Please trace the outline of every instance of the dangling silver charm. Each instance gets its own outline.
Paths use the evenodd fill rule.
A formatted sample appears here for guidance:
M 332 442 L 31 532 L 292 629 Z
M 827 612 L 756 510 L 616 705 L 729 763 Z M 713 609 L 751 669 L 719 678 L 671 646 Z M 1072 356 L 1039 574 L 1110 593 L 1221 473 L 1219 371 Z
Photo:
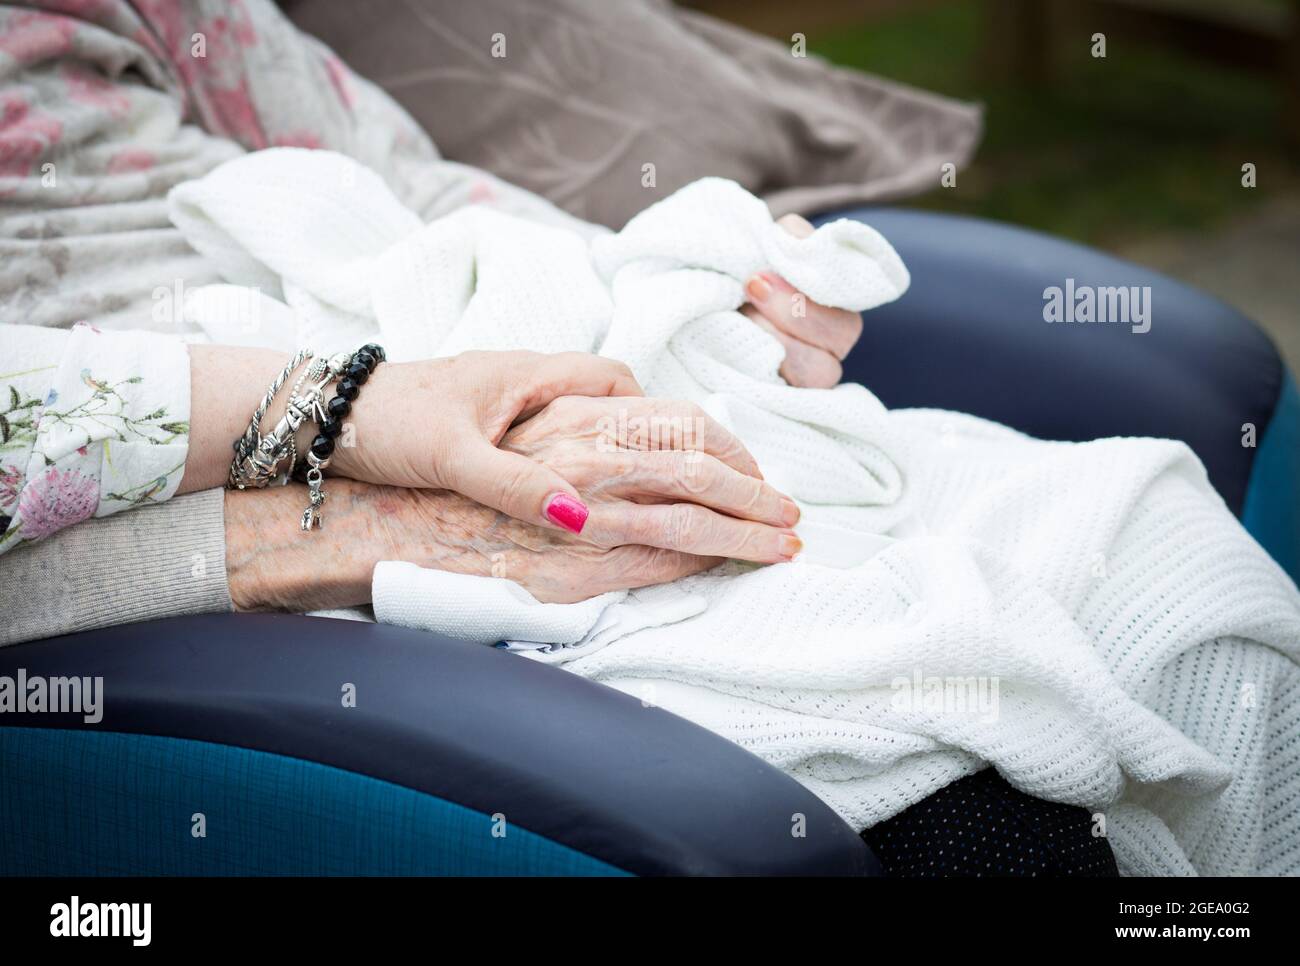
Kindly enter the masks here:
M 306 532 L 316 528 L 323 528 L 323 516 L 320 511 L 326 497 L 322 487 L 323 479 L 322 469 L 328 465 L 328 460 L 321 460 L 309 452 L 306 457 L 310 467 L 306 475 L 306 479 L 309 489 L 309 496 L 310 504 L 303 514 L 301 520 L 301 529 Z

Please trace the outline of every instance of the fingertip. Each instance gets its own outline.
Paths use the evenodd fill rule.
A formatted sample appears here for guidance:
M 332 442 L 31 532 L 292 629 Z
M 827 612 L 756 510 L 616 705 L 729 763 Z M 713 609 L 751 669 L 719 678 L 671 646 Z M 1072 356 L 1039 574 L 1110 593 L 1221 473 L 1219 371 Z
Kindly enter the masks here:
M 591 512 L 584 502 L 564 491 L 557 491 L 547 497 L 544 504 L 544 516 L 554 524 L 574 534 L 581 534 Z
M 800 214 L 791 212 L 778 219 L 778 224 L 797 237 L 802 238 L 810 236 L 815 230 L 814 226 Z
M 744 286 L 746 295 L 750 302 L 757 306 L 765 304 L 772 295 L 773 287 L 768 278 L 762 273 L 757 273 L 747 279 Z
M 794 531 L 789 529 L 777 529 L 762 525 L 763 532 L 754 534 L 745 554 L 737 555 L 738 559 L 745 559 L 755 563 L 768 564 L 791 562 L 803 549 L 802 541 Z

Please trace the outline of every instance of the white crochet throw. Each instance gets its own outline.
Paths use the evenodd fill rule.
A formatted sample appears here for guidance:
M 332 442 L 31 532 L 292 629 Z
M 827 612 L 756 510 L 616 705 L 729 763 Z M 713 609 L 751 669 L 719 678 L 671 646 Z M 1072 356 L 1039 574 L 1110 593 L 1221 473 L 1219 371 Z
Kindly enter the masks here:
M 988 762 L 1028 794 L 1093 809 L 1126 874 L 1300 873 L 1300 593 L 1231 515 L 1184 444 L 1147 438 L 1045 443 L 973 417 L 942 411 L 889 411 L 863 386 L 796 390 L 778 378 L 781 346 L 737 312 L 747 275 L 770 267 L 816 302 L 863 311 L 900 296 L 909 277 L 889 243 L 866 225 L 840 220 L 798 240 L 772 223 L 763 204 L 727 180 L 700 180 L 637 216 L 621 232 L 593 238 L 475 206 L 423 225 L 368 168 L 337 154 L 278 148 L 241 157 L 171 192 L 172 220 L 229 281 L 188 299 L 188 319 L 213 341 L 338 350 L 375 338 L 399 361 L 476 349 L 593 350 L 628 362 L 650 394 L 696 400 L 745 440 L 771 482 L 800 501 L 807 554 L 796 563 L 759 568 L 734 564 L 660 588 L 568 606 L 541 605 L 512 583 L 381 563 L 373 582 L 377 618 L 487 642 L 510 638 L 529 655 L 632 693 L 721 733 L 796 777 L 859 829 L 880 821 Z

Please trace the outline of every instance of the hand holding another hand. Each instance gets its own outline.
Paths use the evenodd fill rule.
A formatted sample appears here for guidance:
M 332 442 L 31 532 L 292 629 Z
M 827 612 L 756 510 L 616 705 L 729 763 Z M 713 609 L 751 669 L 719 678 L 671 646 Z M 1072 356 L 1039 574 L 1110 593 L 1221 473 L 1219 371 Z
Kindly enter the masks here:
M 641 397 L 643 393 L 627 365 L 585 353 L 481 352 L 473 350 L 453 357 L 378 366 L 346 420 L 352 427 L 351 439 L 335 449 L 330 473 L 365 482 L 419 488 L 452 490 L 525 522 L 580 532 L 587 512 L 574 487 L 555 471 L 497 446 L 513 424 L 534 415 L 559 395 Z
M 699 555 L 728 556 L 765 563 L 790 560 L 801 546 L 790 528 L 799 519 L 796 505 L 763 481 L 752 456 L 734 436 L 692 404 L 647 399 L 624 364 L 581 353 L 469 352 L 446 360 L 379 366 L 349 417 L 354 429 L 352 444 L 337 447 L 330 473 L 366 482 L 422 489 L 451 490 L 531 526 L 580 533 L 584 542 L 609 549 L 635 544 Z
M 688 553 L 770 563 L 789 561 L 802 547 L 792 528 L 800 517 L 796 504 L 764 481 L 754 459 L 737 438 L 692 403 L 640 397 L 583 398 L 570 396 L 557 399 L 536 415 L 508 431 L 500 448 L 548 467 L 573 484 L 591 510 L 579 539 L 606 548 L 635 544 Z

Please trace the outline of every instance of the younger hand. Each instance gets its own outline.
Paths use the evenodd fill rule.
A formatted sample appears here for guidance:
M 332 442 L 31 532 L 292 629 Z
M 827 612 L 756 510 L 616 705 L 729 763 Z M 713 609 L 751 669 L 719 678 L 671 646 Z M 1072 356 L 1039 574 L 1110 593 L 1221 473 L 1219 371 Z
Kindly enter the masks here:
M 626 364 L 584 353 L 486 352 L 473 350 L 454 357 L 407 363 L 382 363 L 370 376 L 346 419 L 353 432 L 334 449 L 330 472 L 360 481 L 416 488 L 449 489 L 529 524 L 579 531 L 586 513 L 574 487 L 555 470 L 497 446 L 511 425 L 536 413 L 559 396 L 640 397 L 644 394 Z

